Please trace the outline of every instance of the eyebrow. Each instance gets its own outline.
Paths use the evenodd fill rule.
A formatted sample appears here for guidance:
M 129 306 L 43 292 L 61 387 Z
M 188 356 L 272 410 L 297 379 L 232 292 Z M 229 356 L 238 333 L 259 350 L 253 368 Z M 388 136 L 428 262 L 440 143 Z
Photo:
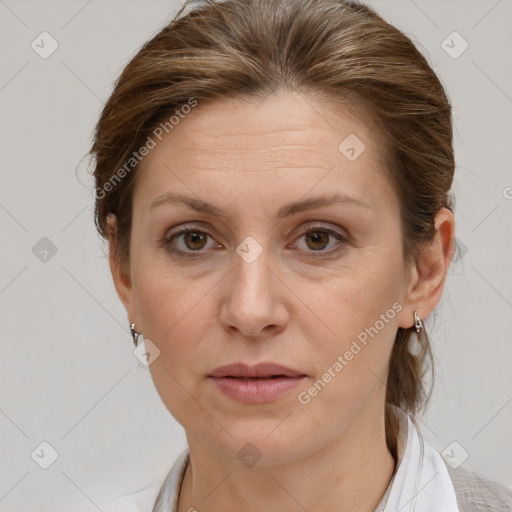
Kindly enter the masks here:
M 298 213 L 316 208 L 333 204 L 344 204 L 366 208 L 371 210 L 370 206 L 360 199 L 349 196 L 345 194 L 338 193 L 333 195 L 316 197 L 289 203 L 281 207 L 277 213 L 277 217 L 281 219 L 294 215 Z M 219 208 L 211 204 L 200 199 L 178 194 L 168 193 L 156 198 L 150 205 L 150 209 L 166 204 L 173 203 L 181 203 L 198 212 L 215 216 L 224 219 L 226 218 L 226 214 Z

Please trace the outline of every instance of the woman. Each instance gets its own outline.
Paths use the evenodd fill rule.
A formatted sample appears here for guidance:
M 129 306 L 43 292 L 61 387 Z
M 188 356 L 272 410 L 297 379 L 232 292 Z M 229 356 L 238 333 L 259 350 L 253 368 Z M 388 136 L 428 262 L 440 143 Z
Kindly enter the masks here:
M 91 153 L 95 158 L 96 226 L 109 243 L 110 264 L 116 289 L 126 309 L 138 355 L 145 360 L 162 401 L 185 430 L 189 445 L 162 482 L 110 505 L 109 510 L 200 511 L 398 511 L 512 510 L 512 492 L 504 486 L 483 480 L 465 469 L 452 470 L 422 435 L 414 418 L 429 399 L 421 382 L 432 356 L 423 321 L 439 302 L 454 249 L 453 201 L 450 192 L 454 170 L 450 106 L 440 81 L 409 39 L 366 6 L 342 0 L 228 0 L 203 2 L 186 12 L 186 7 L 137 53 L 122 73 L 98 123 Z

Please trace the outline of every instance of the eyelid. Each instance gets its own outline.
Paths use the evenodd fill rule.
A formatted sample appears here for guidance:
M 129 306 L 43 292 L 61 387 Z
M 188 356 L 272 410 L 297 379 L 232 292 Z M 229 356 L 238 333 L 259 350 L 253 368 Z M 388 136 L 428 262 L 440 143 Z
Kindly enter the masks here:
M 308 221 L 300 227 L 301 236 L 302 235 L 312 230 L 316 229 L 320 231 L 325 231 L 338 234 L 341 237 L 343 237 L 348 240 L 350 237 L 347 231 L 338 226 L 334 225 L 331 223 L 326 223 L 326 221 Z

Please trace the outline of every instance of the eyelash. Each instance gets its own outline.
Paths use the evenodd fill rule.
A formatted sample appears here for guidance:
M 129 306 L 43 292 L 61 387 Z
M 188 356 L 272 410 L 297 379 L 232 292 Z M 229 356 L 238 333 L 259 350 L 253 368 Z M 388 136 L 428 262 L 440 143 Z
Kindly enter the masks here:
M 173 247 L 171 242 L 176 238 L 183 234 L 190 233 L 197 233 L 206 235 L 211 238 L 211 235 L 207 232 L 201 229 L 197 229 L 190 227 L 183 227 L 170 235 L 166 235 L 159 243 L 171 253 L 180 257 L 191 258 L 196 258 L 204 256 L 204 251 L 200 250 L 194 251 L 184 251 Z M 348 241 L 347 237 L 343 236 L 339 233 L 331 229 L 320 226 L 308 226 L 305 231 L 301 234 L 299 238 L 303 237 L 309 234 L 318 232 L 325 233 L 333 237 L 341 243 L 334 249 L 327 251 L 307 251 L 309 252 L 321 254 L 327 254 L 329 257 L 337 255 L 344 248 L 344 244 Z M 309 257 L 320 259 L 327 256 L 312 256 L 308 256 Z

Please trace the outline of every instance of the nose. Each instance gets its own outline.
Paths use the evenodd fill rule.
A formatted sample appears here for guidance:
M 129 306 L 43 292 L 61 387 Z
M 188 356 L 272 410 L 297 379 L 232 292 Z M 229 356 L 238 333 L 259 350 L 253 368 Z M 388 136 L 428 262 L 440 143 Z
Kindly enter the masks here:
M 285 329 L 289 321 L 289 313 L 287 308 L 286 297 L 289 291 L 276 271 L 271 268 L 272 263 L 269 250 L 265 249 L 255 260 L 251 262 L 236 254 L 234 258 L 233 268 L 226 283 L 224 299 L 221 308 L 221 322 L 224 328 L 232 333 L 236 332 L 251 337 L 266 337 L 277 334 Z

